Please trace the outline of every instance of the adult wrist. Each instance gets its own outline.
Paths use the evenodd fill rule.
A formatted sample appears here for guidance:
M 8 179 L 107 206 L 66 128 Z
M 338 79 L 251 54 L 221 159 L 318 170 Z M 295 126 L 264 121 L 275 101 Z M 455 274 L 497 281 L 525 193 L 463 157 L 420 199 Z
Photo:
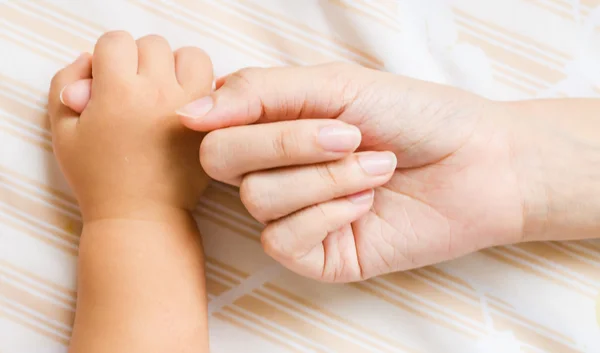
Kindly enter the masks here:
M 600 233 L 600 100 L 571 100 L 541 100 L 503 103 L 501 110 L 511 122 L 513 129 L 511 147 L 513 154 L 513 167 L 518 177 L 523 204 L 523 228 L 522 241 L 570 240 L 597 237 Z

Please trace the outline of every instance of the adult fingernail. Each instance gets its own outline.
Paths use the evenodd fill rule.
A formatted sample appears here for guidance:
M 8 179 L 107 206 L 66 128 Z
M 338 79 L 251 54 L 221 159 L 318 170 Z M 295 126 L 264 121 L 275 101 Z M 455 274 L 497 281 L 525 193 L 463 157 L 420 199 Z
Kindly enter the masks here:
M 343 152 L 352 151 L 357 148 L 361 141 L 361 134 L 359 129 L 353 126 L 347 125 L 336 124 L 323 127 L 319 132 L 318 137 L 318 144 L 325 150 L 333 152 Z
M 363 191 L 346 197 L 351 202 L 355 204 L 362 204 L 371 203 L 372 200 L 374 196 L 374 189 L 370 189 L 370 190 Z
M 192 102 L 188 104 L 176 111 L 176 114 L 186 117 L 196 119 L 204 117 L 213 107 L 213 100 L 211 96 L 207 96 Z
M 367 174 L 374 176 L 382 175 L 387 174 L 395 170 L 397 162 L 395 154 L 391 152 L 372 152 L 359 155 L 358 160 L 360 165 Z

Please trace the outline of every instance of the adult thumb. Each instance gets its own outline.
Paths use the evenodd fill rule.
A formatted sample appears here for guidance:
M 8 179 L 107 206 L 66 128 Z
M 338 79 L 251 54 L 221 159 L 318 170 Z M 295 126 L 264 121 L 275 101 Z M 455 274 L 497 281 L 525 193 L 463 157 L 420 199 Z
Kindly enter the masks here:
M 60 94 L 60 99 L 63 104 L 71 109 L 77 113 L 81 113 L 85 108 L 90 100 L 91 94 L 92 79 L 82 79 L 69 84 L 65 86 L 62 90 Z
M 217 89 L 210 95 L 196 100 L 177 110 L 177 114 L 181 116 L 183 124 L 194 130 L 207 131 L 234 126 L 256 123 L 311 118 L 336 118 L 356 96 L 358 84 L 354 84 L 360 77 L 361 70 L 368 70 L 353 64 L 338 63 L 301 67 L 258 68 L 246 68 L 229 75 L 217 85 Z

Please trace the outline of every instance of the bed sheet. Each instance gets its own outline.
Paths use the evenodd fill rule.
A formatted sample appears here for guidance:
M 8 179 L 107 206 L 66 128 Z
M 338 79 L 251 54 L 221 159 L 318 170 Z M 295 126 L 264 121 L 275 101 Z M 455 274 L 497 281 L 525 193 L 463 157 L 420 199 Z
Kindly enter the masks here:
M 48 84 L 53 74 L 83 51 L 91 51 L 95 39 L 106 30 L 125 29 L 137 36 L 155 32 L 168 38 L 173 47 L 192 45 L 204 48 L 212 56 L 217 76 L 248 66 L 303 65 L 341 60 L 432 81 L 459 86 L 494 99 L 517 99 L 576 96 L 600 97 L 600 0 L 416 0 L 412 1 L 300 0 L 211 1 L 207 0 L 74 0 L 36 1 L 0 0 L 0 353 L 64 353 L 71 331 L 75 299 L 75 266 L 81 221 L 76 203 L 55 162 L 45 114 Z M 261 226 L 246 213 L 234 188 L 213 182 L 195 213 L 206 245 L 211 339 L 213 352 L 579 352 L 600 352 L 600 328 L 595 314 L 600 288 L 600 241 L 524 244 L 490 249 L 443 264 L 346 285 L 319 284 L 287 272 L 261 252 L 259 237 Z

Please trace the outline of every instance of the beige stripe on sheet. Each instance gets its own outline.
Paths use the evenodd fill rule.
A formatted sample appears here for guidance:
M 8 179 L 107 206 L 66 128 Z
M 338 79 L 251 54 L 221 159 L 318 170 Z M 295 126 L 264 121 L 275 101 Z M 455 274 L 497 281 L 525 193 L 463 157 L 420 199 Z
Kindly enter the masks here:
M 581 0 L 577 1 L 578 5 L 578 9 L 574 6 L 574 2 L 569 0 L 523 0 L 529 2 L 535 5 L 546 11 L 548 11 L 571 21 L 575 21 L 577 17 L 576 11 L 579 10 L 581 16 L 589 16 L 592 8 L 598 6 L 599 4 L 597 0 Z
M 587 298 L 592 298 L 593 294 L 591 293 L 592 289 L 586 290 L 574 285 L 569 281 L 565 281 L 565 280 L 541 271 L 535 267 L 523 262 L 514 260 L 510 255 L 514 255 L 506 252 L 498 252 L 497 249 L 487 249 L 482 251 L 482 253 L 494 259 L 509 265 L 550 282 L 575 292 Z M 550 271 L 551 274 L 554 271 Z M 508 257 L 507 254 L 510 254 Z
M 235 9 L 249 18 L 257 21 L 264 25 L 269 25 L 272 31 L 299 40 L 306 40 L 311 47 L 320 47 L 320 50 L 331 51 L 336 55 L 358 63 L 364 66 L 380 70 L 383 66 L 383 62 L 367 52 L 362 50 L 335 37 L 323 34 L 305 24 L 295 20 L 290 17 L 275 13 L 259 3 L 254 3 L 246 1 L 238 1 L 237 3 L 244 6 Z M 291 29 L 278 25 L 277 21 L 286 23 Z M 254 10 L 254 14 L 243 7 Z M 305 47 L 303 46 L 298 48 L 301 52 Z M 258 17 L 255 13 L 260 13 L 262 16 Z M 353 56 L 348 55 L 347 52 L 353 54 Z
M 89 51 L 90 52 L 93 48 L 92 42 L 77 35 L 79 28 L 74 28 L 70 31 L 56 25 L 56 20 L 48 18 L 47 14 L 32 6 L 28 6 L 23 2 L 12 2 L 9 4 L 0 4 L 0 18 L 4 19 L 12 23 L 16 26 L 25 28 L 29 31 L 35 32 L 39 36 L 53 39 L 56 44 L 67 43 L 69 48 L 79 52 Z M 52 47 L 53 49 L 61 52 L 61 54 L 70 55 L 69 51 L 64 50 L 62 45 L 57 45 Z M 68 22 L 62 22 L 61 26 L 69 26 Z
M 177 25 L 191 30 L 209 38 L 214 38 L 226 45 L 243 54 L 263 62 L 267 65 L 280 65 L 286 62 L 280 56 L 274 57 L 266 54 L 262 55 L 253 50 L 249 50 L 246 46 L 240 45 L 238 41 L 232 39 L 228 36 L 223 34 L 218 31 L 214 31 L 214 24 L 204 21 L 200 18 L 192 17 L 185 11 L 171 8 L 166 5 L 154 4 L 151 6 L 142 1 L 134 0 L 127 0 L 141 8 Z M 165 7 L 169 12 L 164 11 Z M 185 21 L 180 21 L 182 17 Z M 175 12 L 174 16 L 171 12 Z
M 77 33 L 81 33 L 93 37 L 97 37 L 106 31 L 106 27 L 96 24 L 94 20 L 89 18 L 83 19 L 81 16 L 75 15 L 68 11 L 66 11 L 52 1 L 44 0 L 46 1 L 38 1 L 34 3 L 23 1 L 19 2 L 19 6 L 23 8 L 46 17 L 50 20 L 63 24 L 67 24 L 77 30 Z M 67 18 L 67 23 L 62 19 Z
M 65 346 L 68 346 L 69 339 L 63 336 L 58 335 L 51 330 L 45 328 L 41 328 L 37 325 L 33 324 L 27 320 L 24 319 L 20 316 L 10 312 L 7 309 L 0 307 L 0 318 L 4 318 L 19 325 L 25 327 L 31 331 L 43 336 L 44 336 Z
M 455 15 L 455 22 L 459 30 L 459 41 L 464 42 L 479 48 L 490 58 L 496 81 L 525 93 L 530 96 L 535 96 L 538 92 L 548 88 L 566 78 L 565 65 L 573 58 L 568 54 L 522 35 L 508 30 L 491 22 L 477 18 L 463 9 L 454 7 L 453 11 Z M 559 96 L 564 92 L 558 92 Z
M 371 22 L 383 26 L 392 31 L 397 32 L 401 32 L 401 27 L 397 20 L 379 11 L 373 11 L 372 7 L 369 11 L 368 1 L 362 0 L 358 1 L 336 0 L 325 0 L 333 5 L 338 7 L 349 13 L 360 17 L 370 21 Z
M 269 322 L 273 322 L 294 332 L 312 328 L 311 322 L 319 322 L 330 326 L 345 337 L 354 337 L 358 331 L 366 338 L 354 338 L 366 346 L 370 346 L 383 352 L 388 351 L 390 347 L 402 347 L 401 342 L 382 336 L 366 327 L 357 325 L 323 308 L 317 306 L 277 286 L 267 283 L 261 288 L 256 290 L 251 294 L 244 296 L 233 303 L 232 306 L 238 306 L 248 313 L 244 318 L 249 318 L 248 314 L 257 315 Z M 241 279 L 245 279 L 248 275 L 224 263 L 213 258 L 208 258 L 207 275 L 220 277 L 217 286 L 221 291 L 228 290 L 227 286 L 239 284 Z M 328 346 L 328 340 L 323 338 L 332 335 L 315 330 L 316 337 L 308 330 L 304 337 L 315 339 L 322 345 Z M 291 305 L 277 297 L 281 296 L 297 305 Z M 284 306 L 286 311 L 277 310 L 275 305 Z M 334 338 L 330 337 L 330 340 L 337 341 L 344 340 L 338 337 Z M 243 304 L 249 302 L 258 303 L 256 306 Z M 218 267 L 221 271 L 211 270 L 213 266 Z M 405 352 L 412 352 L 414 351 L 404 347 Z M 209 292 L 215 294 L 210 287 Z M 228 277 L 224 272 L 231 273 Z M 230 284 L 224 284 L 223 279 Z M 317 313 L 324 318 L 318 317 Z M 351 344 L 350 341 L 344 344 Z M 289 310 L 292 314 L 287 313 Z
M 546 0 L 524 0 L 544 10 L 554 14 L 563 18 L 567 20 L 573 21 L 575 20 L 575 16 L 573 11 L 573 7 L 566 3 L 558 1 Z

